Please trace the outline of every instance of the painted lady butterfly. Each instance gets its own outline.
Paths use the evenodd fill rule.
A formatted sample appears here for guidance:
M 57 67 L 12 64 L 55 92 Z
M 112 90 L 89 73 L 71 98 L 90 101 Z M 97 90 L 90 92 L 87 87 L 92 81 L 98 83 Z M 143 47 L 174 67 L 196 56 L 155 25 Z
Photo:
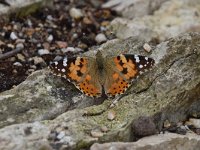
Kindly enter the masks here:
M 96 97 L 101 97 L 103 89 L 108 97 L 113 97 L 120 94 L 123 94 L 131 84 L 134 78 L 135 78 L 139 75 L 146 70 L 150 69 L 154 64 L 154 59 L 143 56 L 128 54 L 122 54 L 118 56 L 109 56 L 103 57 L 101 51 L 98 51 L 95 58 L 86 56 L 80 57 L 66 58 L 57 62 L 51 63 L 50 68 L 55 75 L 63 77 L 67 79 L 71 82 L 81 91 L 87 96 Z

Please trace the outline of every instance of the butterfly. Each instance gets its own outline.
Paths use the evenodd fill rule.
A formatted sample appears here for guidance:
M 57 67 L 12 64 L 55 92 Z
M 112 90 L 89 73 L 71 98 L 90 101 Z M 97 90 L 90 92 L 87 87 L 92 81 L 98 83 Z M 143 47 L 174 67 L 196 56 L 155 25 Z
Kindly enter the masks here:
M 123 54 L 116 56 L 103 56 L 101 51 L 97 51 L 95 57 L 81 56 L 79 57 L 65 58 L 59 61 L 54 62 L 50 66 L 51 71 L 56 75 L 66 78 L 67 80 L 71 82 L 81 91 L 86 95 L 92 97 L 101 97 L 103 90 L 107 96 L 112 97 L 122 94 L 126 91 L 131 84 L 133 80 L 145 71 L 149 69 L 153 66 L 155 61 L 151 58 L 144 56 L 129 54 Z

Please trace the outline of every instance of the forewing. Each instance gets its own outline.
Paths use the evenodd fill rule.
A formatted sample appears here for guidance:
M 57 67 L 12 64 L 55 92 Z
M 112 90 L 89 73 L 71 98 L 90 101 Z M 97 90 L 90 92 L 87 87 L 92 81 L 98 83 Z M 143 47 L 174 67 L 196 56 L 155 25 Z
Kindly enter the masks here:
M 107 70 L 108 74 L 109 74 L 106 80 L 104 87 L 105 91 L 108 96 L 115 96 L 121 94 L 123 94 L 131 84 L 131 81 L 139 75 L 149 69 L 154 65 L 154 60 L 145 56 L 133 55 L 129 54 L 126 54 L 115 57 L 109 58 L 109 60 L 107 66 L 113 66 L 108 69 L 110 70 Z
M 95 59 L 94 58 L 82 57 L 74 57 L 72 58 L 66 58 L 62 60 L 55 62 L 50 65 L 50 68 L 55 75 L 63 77 L 67 79 L 71 82 L 81 91 L 88 96 L 94 97 L 98 97 L 101 96 L 102 90 L 102 88 L 99 82 L 95 71 L 96 63 Z

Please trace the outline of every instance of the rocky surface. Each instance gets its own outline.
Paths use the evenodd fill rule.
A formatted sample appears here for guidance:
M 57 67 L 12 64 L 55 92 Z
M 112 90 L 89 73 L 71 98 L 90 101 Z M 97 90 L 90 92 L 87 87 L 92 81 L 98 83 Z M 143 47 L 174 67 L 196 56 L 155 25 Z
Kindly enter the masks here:
M 144 42 L 139 42 L 133 38 L 125 40 L 114 40 L 106 43 L 99 48 L 105 54 L 123 53 L 121 52 L 149 55 L 156 60 L 155 68 L 141 76 L 135 81 L 130 89 L 114 108 L 108 108 L 111 103 L 111 99 L 106 99 L 102 104 L 95 106 L 91 105 L 98 103 L 104 99 L 93 99 L 83 96 L 77 91 L 73 85 L 49 74 L 48 70 L 42 70 L 34 73 L 24 82 L 17 86 L 13 89 L 0 94 L 1 103 L 0 107 L 1 111 L 1 119 L 0 140 L 1 149 L 13 149 L 14 146 L 20 149 L 34 149 L 45 148 L 49 149 L 70 148 L 87 148 L 91 145 L 96 142 L 127 141 L 131 141 L 137 138 L 132 129 L 132 123 L 137 122 L 138 116 L 150 116 L 156 127 L 157 132 L 162 130 L 163 122 L 167 120 L 172 124 L 185 120 L 189 116 L 200 116 L 199 100 L 200 96 L 200 40 L 200 33 L 188 33 L 168 40 L 156 46 L 151 55 L 143 49 Z M 114 115 L 114 119 L 108 119 L 108 114 L 111 110 Z M 85 55 L 91 55 L 95 52 L 92 51 Z M 193 147 L 197 146 L 198 142 L 194 142 Z M 33 123 L 23 123 L 28 121 Z
M 153 150 L 159 150 L 163 149 L 168 150 L 179 149 L 183 150 L 194 149 L 199 149 L 200 145 L 200 136 L 192 134 L 182 135 L 175 134 L 169 133 L 165 133 L 167 134 L 162 134 L 146 137 L 141 139 L 136 142 L 129 142 L 125 143 L 121 142 L 116 142 L 100 144 L 95 144 L 89 149 L 92 150 L 100 150 L 119 149 L 146 150 L 144 149 Z
M 103 6 L 115 6 L 114 9 L 120 12 L 125 13 L 123 17 L 114 19 L 111 24 L 111 28 L 118 38 L 125 39 L 129 37 L 133 36 L 142 40 L 151 41 L 155 41 L 159 42 L 178 35 L 182 33 L 193 31 L 200 31 L 200 1 L 196 0 L 186 0 L 182 1 L 174 0 L 155 0 L 159 3 L 154 2 L 156 1 L 148 0 L 147 2 L 137 0 L 129 1 L 123 1 L 119 2 L 118 0 L 112 0 Z M 142 10 L 148 10 L 146 12 Z
M 47 1 L 43 0 L 11 0 L 7 1 L 7 2 L 10 6 L 0 4 L 0 14 L 4 14 L 4 15 L 12 12 L 16 12 L 15 11 L 20 9 L 21 13 L 23 10 L 23 13 L 27 12 L 29 13 L 38 9 L 38 7 L 39 9 L 41 5 L 44 4 L 46 5 L 47 3 L 46 3 Z M 25 8 L 25 7 L 29 6 L 32 5 L 31 7 L 32 7 L 30 10 L 30 6 L 29 8 Z M 51 1 L 49 1 L 47 2 L 50 4 L 49 2 Z M 21 9 L 24 7 L 25 9 Z
M 131 19 L 137 17 L 142 17 L 146 15 L 152 14 L 161 7 L 164 2 L 169 1 L 167 0 L 127 0 L 123 1 L 119 0 L 109 0 L 108 2 L 103 4 L 102 7 L 105 8 L 111 8 L 117 12 L 117 13 L 122 15 L 124 17 L 122 18 L 127 18 Z

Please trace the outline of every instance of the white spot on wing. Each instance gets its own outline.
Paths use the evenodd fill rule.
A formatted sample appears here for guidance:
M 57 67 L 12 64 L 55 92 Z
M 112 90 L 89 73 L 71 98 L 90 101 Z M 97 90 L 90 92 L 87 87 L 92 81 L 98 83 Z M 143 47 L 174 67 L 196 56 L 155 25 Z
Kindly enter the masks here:
M 135 57 L 136 63 L 139 63 L 140 61 L 139 57 L 138 56 L 138 55 L 133 56 Z
M 145 57 L 145 60 L 148 60 L 148 57 Z

